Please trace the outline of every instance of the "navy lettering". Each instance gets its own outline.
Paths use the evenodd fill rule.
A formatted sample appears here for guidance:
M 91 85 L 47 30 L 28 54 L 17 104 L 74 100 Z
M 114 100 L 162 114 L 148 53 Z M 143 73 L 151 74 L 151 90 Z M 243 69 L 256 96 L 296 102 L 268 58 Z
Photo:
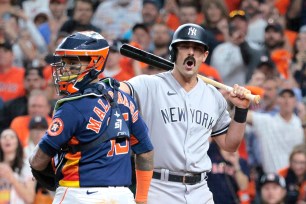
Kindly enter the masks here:
M 171 122 L 178 122 L 176 121 L 178 120 L 174 119 L 175 115 L 175 109 L 177 108 L 172 107 L 174 108 L 170 108 L 170 110 Z
M 172 107 L 167 109 L 161 110 L 161 115 L 165 124 L 170 123 L 180 122 L 184 122 L 186 121 L 186 117 L 189 117 L 185 114 L 187 113 L 186 110 L 178 107 Z M 214 123 L 215 120 L 207 113 L 200 110 L 192 109 L 190 109 L 190 114 L 191 122 L 202 126 L 208 129 L 210 129 L 213 127 Z

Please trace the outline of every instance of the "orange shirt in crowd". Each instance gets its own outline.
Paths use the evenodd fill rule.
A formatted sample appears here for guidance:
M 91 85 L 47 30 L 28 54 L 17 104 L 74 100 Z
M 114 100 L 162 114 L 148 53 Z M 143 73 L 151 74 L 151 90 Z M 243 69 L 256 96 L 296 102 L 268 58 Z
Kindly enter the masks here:
M 174 29 L 175 31 L 178 26 L 179 28 L 180 23 L 178 18 L 175 14 L 171 13 L 170 12 L 167 16 L 166 20 L 166 24 L 170 29 L 174 31 Z
M 306 182 L 304 181 L 301 186 L 300 188 L 298 200 L 301 201 L 305 201 L 306 199 Z
M 294 31 L 286 29 L 284 32 L 287 39 L 291 47 L 295 47 L 294 46 L 298 33 Z
M 29 146 L 28 145 L 29 136 L 30 132 L 29 129 L 29 125 L 31 118 L 31 116 L 27 115 L 25 116 L 19 116 L 13 119 L 13 120 L 11 123 L 10 128 L 14 130 L 17 134 L 20 140 L 23 147 Z M 48 115 L 46 118 L 49 126 L 51 124 L 52 120 Z
M 205 76 L 213 79 L 219 82 L 223 82 L 222 81 L 221 77 L 218 71 L 213 67 L 204 63 L 203 62 L 199 68 L 199 74 L 201 74 Z
M 179 18 L 175 14 L 171 13 L 169 13 L 166 18 L 165 20 L 166 24 L 168 27 L 169 28 L 174 31 L 175 30 L 181 25 Z M 204 14 L 202 13 L 198 13 L 197 15 L 196 24 L 198 24 L 199 25 L 203 23 L 204 19 Z
M 289 167 L 285 167 L 285 168 L 280 169 L 278 172 L 279 175 L 285 178 L 287 176 L 289 169 Z
M 134 60 L 128 57 L 122 56 L 119 62 L 119 65 L 122 69 L 122 71 L 127 73 L 131 76 L 133 77 L 135 76 L 135 72 L 133 66 Z M 142 49 L 142 47 L 136 42 L 133 41 L 129 43 L 130 45 L 135 47 L 139 49 Z M 147 68 L 148 65 L 144 63 L 137 61 L 137 63 L 139 63 L 140 68 L 143 69 Z
M 260 87 L 256 86 L 252 86 L 246 85 L 245 88 L 251 91 L 251 94 L 256 95 L 258 95 L 262 98 L 264 95 L 264 89 Z
M 121 68 L 122 66 L 123 71 L 130 74 L 130 75 L 135 76 L 135 73 L 133 67 L 133 59 L 126 57 L 121 57 L 119 64 Z
M 53 71 L 51 65 L 46 65 L 48 66 L 44 67 L 43 71 L 43 75 L 46 82 L 50 82 L 48 81 L 53 80 L 52 77 Z
M 280 14 L 280 15 L 284 16 L 285 15 L 290 4 L 290 0 L 276 0 L 274 4 L 275 6 L 278 10 Z
M 238 149 L 239 155 L 240 157 L 246 160 L 248 160 L 248 154 L 246 144 L 245 138 L 244 140 L 243 138 Z
M 241 2 L 243 1 L 241 0 L 226 0 L 224 1 L 228 10 L 228 14 L 229 13 L 234 10 L 239 10 Z
M 284 78 L 287 79 L 289 78 L 289 69 L 291 58 L 291 53 L 288 51 L 284 49 L 277 49 L 279 50 L 272 51 L 271 56 L 272 61 L 274 62 L 280 75 Z
M 13 67 L 6 72 L 0 74 L 0 99 L 1 97 L 3 101 L 7 101 L 19 97 L 23 96 L 25 94 L 24 85 L 24 75 L 25 71 L 24 68 L 14 67 Z

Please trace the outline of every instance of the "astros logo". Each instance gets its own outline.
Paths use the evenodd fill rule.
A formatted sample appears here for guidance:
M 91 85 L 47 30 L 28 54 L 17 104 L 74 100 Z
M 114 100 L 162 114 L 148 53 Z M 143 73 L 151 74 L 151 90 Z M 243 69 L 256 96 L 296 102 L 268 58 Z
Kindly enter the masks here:
M 55 118 L 52 122 L 48 129 L 48 134 L 51 136 L 56 136 L 60 134 L 61 134 L 61 133 L 63 130 L 64 126 L 63 121 L 59 118 Z

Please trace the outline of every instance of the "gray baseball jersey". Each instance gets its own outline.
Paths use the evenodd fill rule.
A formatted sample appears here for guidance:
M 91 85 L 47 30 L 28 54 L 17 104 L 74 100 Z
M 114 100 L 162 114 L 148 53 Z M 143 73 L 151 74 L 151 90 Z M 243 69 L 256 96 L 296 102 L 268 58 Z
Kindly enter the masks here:
M 154 148 L 154 169 L 167 169 L 173 172 L 202 172 L 211 170 L 211 161 L 207 154 L 209 146 L 208 137 L 215 136 L 225 133 L 227 130 L 231 119 L 227 110 L 227 102 L 219 91 L 214 87 L 205 83 L 200 79 L 197 84 L 191 91 L 187 92 L 180 85 L 169 71 L 155 75 L 142 75 L 135 77 L 128 81 L 133 94 L 137 99 L 141 113 L 148 126 Z

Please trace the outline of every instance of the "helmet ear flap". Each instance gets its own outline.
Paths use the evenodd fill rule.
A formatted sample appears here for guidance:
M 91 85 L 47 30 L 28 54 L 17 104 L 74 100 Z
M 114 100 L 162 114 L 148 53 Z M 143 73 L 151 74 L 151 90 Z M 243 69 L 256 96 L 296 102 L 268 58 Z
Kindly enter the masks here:
M 173 48 L 170 50 L 169 56 L 169 60 L 174 63 L 176 60 L 176 56 L 177 52 L 175 47 L 171 47 Z

